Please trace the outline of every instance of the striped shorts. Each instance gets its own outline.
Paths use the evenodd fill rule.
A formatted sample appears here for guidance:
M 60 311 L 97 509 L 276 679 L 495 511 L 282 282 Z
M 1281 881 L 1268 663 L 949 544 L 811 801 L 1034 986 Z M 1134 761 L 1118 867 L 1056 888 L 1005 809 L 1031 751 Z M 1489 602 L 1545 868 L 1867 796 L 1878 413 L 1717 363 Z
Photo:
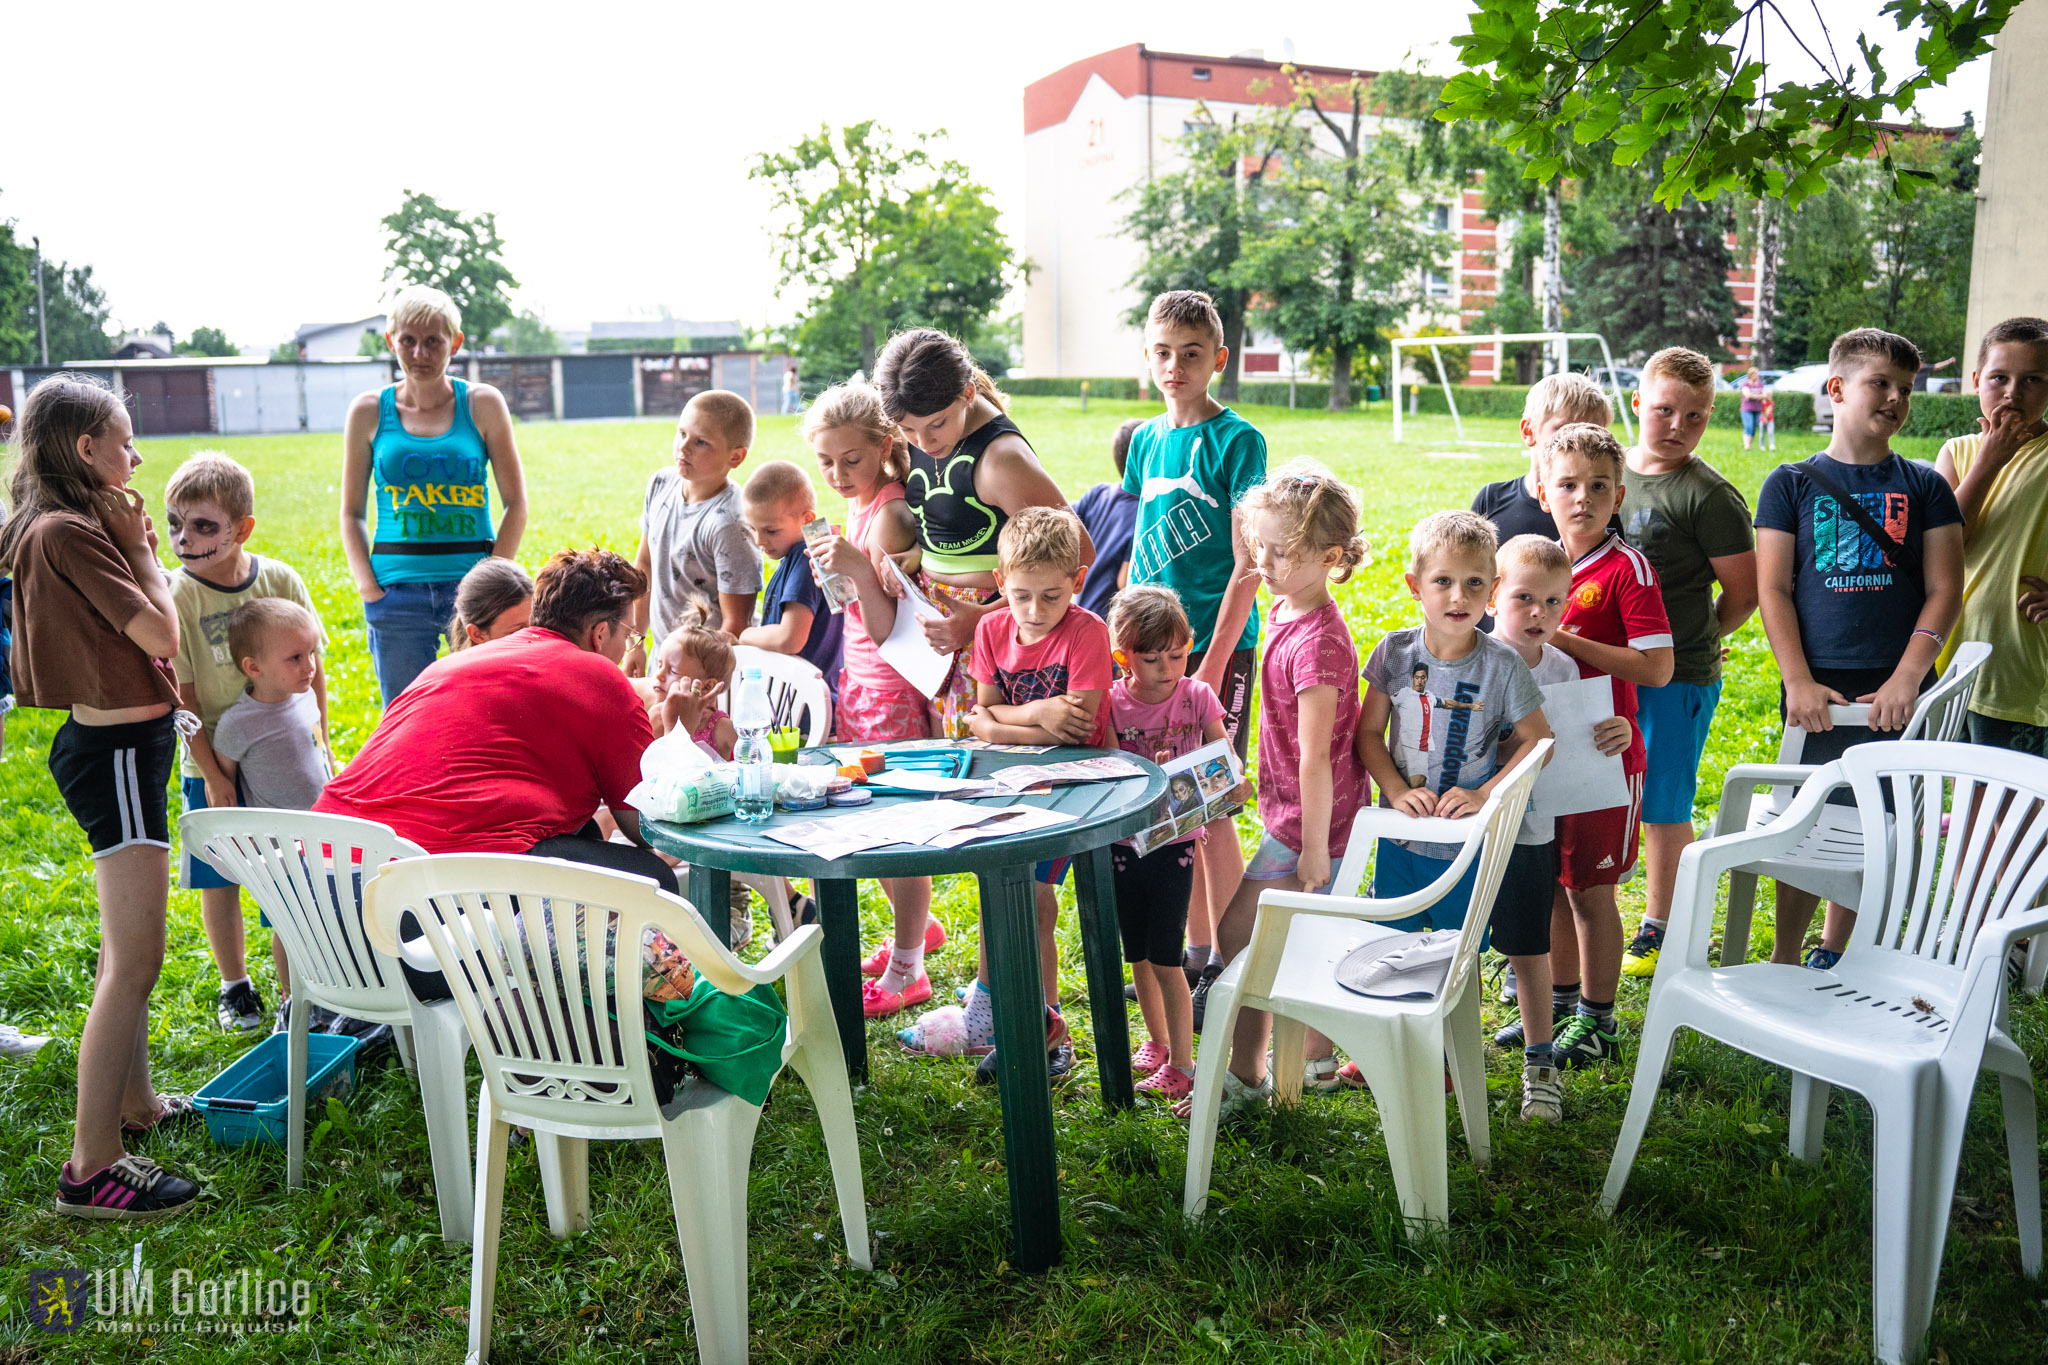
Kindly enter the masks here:
M 87 836 L 95 859 L 137 844 L 169 849 L 168 789 L 176 754 L 176 731 L 169 715 L 158 719 L 110 726 L 85 726 L 67 719 L 52 741 L 48 765 L 66 805 Z

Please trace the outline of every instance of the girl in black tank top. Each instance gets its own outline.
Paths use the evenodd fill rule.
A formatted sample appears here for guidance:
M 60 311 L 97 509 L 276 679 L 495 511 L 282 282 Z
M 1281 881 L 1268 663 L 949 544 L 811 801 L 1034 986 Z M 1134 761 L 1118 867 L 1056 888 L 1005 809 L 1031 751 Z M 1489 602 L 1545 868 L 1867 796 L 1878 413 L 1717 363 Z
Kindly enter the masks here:
M 980 456 L 994 439 L 1007 434 L 1023 435 L 1014 421 L 1001 412 L 961 438 L 943 458 L 933 457 L 913 445 L 909 449 L 911 472 L 905 481 L 906 499 L 919 521 L 923 568 L 929 573 L 951 575 L 993 573 L 997 565 L 997 542 L 1009 514 L 976 498 L 975 481 Z

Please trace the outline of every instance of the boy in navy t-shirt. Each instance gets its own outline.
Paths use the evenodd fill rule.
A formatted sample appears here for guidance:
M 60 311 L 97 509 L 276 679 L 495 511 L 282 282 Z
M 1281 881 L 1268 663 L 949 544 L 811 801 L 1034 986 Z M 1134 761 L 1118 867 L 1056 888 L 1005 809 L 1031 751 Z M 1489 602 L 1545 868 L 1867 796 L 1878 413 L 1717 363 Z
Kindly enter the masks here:
M 1106 618 L 1112 600 L 1127 578 L 1139 505 L 1137 495 L 1123 487 L 1129 447 L 1134 433 L 1146 419 L 1130 418 L 1121 423 L 1112 438 L 1111 453 L 1118 478 L 1115 483 L 1098 483 L 1071 508 L 1087 530 L 1096 555 L 1076 604 Z
M 1781 675 L 1781 715 L 1808 733 L 1801 762 L 1826 763 L 1850 745 L 1901 730 L 1933 677 L 1934 663 L 1961 609 L 1964 525 L 1953 491 L 1935 470 L 1892 454 L 1888 442 L 1904 425 L 1921 354 L 1910 340 L 1878 329 L 1858 329 L 1838 336 L 1830 349 L 1827 389 L 1836 413 L 1828 449 L 1804 462 L 1779 467 L 1765 480 L 1755 517 L 1762 620 Z M 1777 889 L 1774 962 L 1796 963 L 1817 898 L 1780 883 Z M 1855 920 L 1852 910 L 1830 903 L 1820 946 L 1806 956 L 1807 965 L 1826 971 L 1839 959 Z M 1869 703 L 1870 728 L 1832 728 L 1828 706 Z M 1852 499 L 1861 517 L 1843 505 Z
M 761 624 L 747 627 L 739 636 L 739 643 L 773 652 L 800 656 L 819 668 L 836 694 L 840 660 L 843 615 L 833 612 L 805 554 L 802 526 L 816 518 L 814 489 L 804 470 L 789 461 L 771 461 L 757 468 L 742 490 L 742 516 L 762 554 L 780 562 L 763 595 Z

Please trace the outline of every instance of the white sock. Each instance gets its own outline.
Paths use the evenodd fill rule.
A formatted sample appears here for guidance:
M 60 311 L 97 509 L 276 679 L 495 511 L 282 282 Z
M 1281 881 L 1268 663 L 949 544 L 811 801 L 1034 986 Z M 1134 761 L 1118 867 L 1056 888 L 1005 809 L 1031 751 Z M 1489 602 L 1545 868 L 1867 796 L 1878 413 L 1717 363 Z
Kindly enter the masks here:
M 1654 927 L 1660 930 L 1666 928 L 1666 921 L 1661 918 L 1652 917 L 1645 915 L 1640 922 L 1642 927 Z
M 921 940 L 911 948 L 892 947 L 887 965 L 879 980 L 880 989 L 887 992 L 900 992 L 923 973 L 924 946 Z
M 233 981 L 229 981 L 223 980 L 220 988 L 223 993 L 239 985 L 246 985 L 250 984 L 251 978 L 246 976 Z
M 977 981 L 975 985 L 969 992 L 966 1008 L 966 1023 L 967 1041 L 970 1046 L 986 1046 L 993 1043 L 993 1017 L 992 994 L 986 984 Z

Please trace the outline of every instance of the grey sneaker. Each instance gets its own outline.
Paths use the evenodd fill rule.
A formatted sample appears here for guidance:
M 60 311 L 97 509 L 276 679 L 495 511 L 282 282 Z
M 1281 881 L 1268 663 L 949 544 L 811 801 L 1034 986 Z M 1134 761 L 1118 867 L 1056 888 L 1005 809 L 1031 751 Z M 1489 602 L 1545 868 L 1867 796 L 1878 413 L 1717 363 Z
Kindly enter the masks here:
M 260 996 L 249 981 L 244 980 L 219 992 L 217 996 L 217 1019 L 221 1027 L 228 1032 L 251 1032 L 261 1028 L 264 1022 L 265 1006 Z
M 1523 1071 L 1520 1117 L 1525 1122 L 1543 1122 L 1556 1123 L 1562 1121 L 1562 1093 L 1558 1069 L 1553 1066 L 1526 1064 Z

